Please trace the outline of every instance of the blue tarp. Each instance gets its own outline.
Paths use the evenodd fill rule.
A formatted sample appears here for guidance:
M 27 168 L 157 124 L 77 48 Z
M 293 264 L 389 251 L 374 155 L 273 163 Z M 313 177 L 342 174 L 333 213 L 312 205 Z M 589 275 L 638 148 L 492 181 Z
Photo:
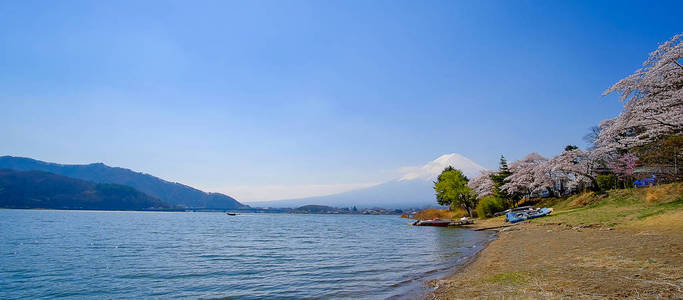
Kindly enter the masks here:
M 638 180 L 634 181 L 634 186 L 637 187 L 643 187 L 650 186 L 655 184 L 655 181 L 656 177 L 653 173 L 651 177 Z

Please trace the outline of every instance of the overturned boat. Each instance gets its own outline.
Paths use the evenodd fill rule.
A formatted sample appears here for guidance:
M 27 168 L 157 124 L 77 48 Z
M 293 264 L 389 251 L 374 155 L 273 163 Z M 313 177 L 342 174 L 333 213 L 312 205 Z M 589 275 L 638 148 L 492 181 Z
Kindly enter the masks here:
M 517 207 L 494 213 L 494 216 L 500 216 L 505 215 L 510 212 L 518 212 L 525 211 L 531 209 L 536 209 L 532 206 L 519 206 L 521 207 Z
M 438 219 L 423 220 L 419 220 L 412 223 L 412 225 L 419 226 L 428 226 L 443 227 L 447 227 L 451 222 L 451 220 L 444 220 L 440 219 L 436 218 Z
M 524 211 L 512 212 L 508 212 L 506 215 L 506 221 L 511 223 L 515 223 L 540 217 L 550 214 L 554 210 L 551 208 L 546 208 L 534 209 L 532 208 Z

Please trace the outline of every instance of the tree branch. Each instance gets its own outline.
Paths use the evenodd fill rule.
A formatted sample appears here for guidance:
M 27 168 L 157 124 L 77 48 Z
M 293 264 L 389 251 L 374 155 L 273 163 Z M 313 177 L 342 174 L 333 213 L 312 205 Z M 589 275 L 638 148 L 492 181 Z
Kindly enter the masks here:
M 652 120 L 657 122 L 662 125 L 671 127 L 676 128 L 677 126 L 673 124 L 662 121 L 654 117 L 643 117 L 646 119 Z
M 683 65 L 682 65 L 675 59 L 673 59 L 673 62 L 681 68 L 683 69 Z

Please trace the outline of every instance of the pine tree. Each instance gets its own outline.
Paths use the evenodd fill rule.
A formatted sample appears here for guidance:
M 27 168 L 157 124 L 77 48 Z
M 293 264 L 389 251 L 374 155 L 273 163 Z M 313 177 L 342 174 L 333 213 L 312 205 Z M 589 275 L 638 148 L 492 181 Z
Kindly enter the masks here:
M 507 161 L 503 155 L 501 155 L 500 162 L 500 164 L 499 171 L 508 174 L 506 173 L 510 173 L 509 168 L 507 162 Z
M 564 151 L 570 151 L 580 149 L 577 146 L 573 145 L 567 145 L 564 149 Z
M 507 200 L 506 202 L 510 202 L 509 196 L 502 192 L 501 193 L 500 187 L 507 183 L 506 178 L 510 176 L 512 173 L 509 168 L 507 161 L 503 155 L 501 155 L 500 162 L 499 171 L 490 175 L 491 178 L 494 183 L 493 194 L 494 196 L 502 198 Z

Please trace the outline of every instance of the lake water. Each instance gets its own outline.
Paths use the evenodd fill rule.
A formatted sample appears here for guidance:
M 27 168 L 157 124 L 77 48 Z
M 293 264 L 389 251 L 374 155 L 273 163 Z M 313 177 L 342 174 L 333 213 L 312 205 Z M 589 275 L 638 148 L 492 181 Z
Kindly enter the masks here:
M 284 298 L 352 298 L 356 299 L 413 298 L 424 292 L 424 281 L 448 274 L 454 265 L 463 263 L 492 238 L 490 233 L 448 228 L 407 226 L 408 220 L 395 216 L 261 214 L 229 216 L 223 213 L 68 211 L 34 210 L 0 210 L 0 299 L 29 298 L 217 298 L 240 299 Z

